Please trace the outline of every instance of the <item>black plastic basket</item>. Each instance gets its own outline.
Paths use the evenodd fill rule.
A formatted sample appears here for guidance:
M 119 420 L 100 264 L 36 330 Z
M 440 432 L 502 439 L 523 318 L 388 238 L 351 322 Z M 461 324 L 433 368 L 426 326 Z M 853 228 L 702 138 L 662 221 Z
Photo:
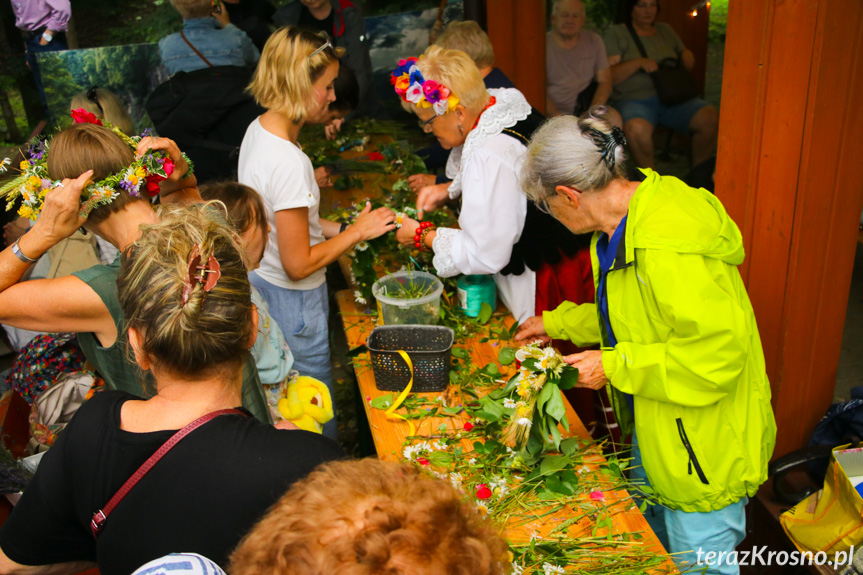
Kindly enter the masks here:
M 414 373 L 413 391 L 422 392 L 442 391 L 448 386 L 451 361 L 451 350 L 454 339 L 453 329 L 441 326 L 413 325 L 392 325 L 376 327 L 369 336 L 367 342 L 377 389 L 389 391 L 399 391 L 405 388 L 410 378 L 410 370 L 397 350 L 405 350 L 413 363 Z

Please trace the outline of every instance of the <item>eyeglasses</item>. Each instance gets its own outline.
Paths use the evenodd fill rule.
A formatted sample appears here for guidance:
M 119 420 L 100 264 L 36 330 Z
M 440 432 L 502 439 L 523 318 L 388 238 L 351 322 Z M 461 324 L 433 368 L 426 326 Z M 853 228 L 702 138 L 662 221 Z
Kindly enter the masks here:
M 322 45 L 313 52 L 312 53 L 309 57 L 309 59 L 313 58 L 314 56 L 328 48 L 333 48 L 333 46 L 330 40 L 331 39 L 326 39 L 324 44 Z
M 97 92 L 98 88 L 97 86 L 93 86 L 87 91 L 86 95 L 87 99 L 91 101 L 96 104 L 96 105 L 104 116 L 104 111 L 99 101 Z
M 418 122 L 419 127 L 426 133 L 431 133 L 433 128 L 431 124 L 434 120 L 438 118 L 438 115 L 433 115 L 429 120 L 425 120 L 419 119 Z
M 543 199 L 535 202 L 535 206 L 539 211 L 548 215 L 551 215 L 551 209 L 547 199 Z

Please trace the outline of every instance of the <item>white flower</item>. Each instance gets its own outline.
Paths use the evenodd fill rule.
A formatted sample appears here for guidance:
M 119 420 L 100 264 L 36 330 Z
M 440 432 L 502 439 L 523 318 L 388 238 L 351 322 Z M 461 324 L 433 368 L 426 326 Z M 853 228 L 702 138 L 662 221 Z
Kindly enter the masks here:
M 5 173 L 7 170 L 7 166 L 11 164 L 11 159 L 7 157 L 3 159 L 0 163 L 0 173 Z
M 503 406 L 508 409 L 515 409 L 516 407 L 516 402 L 513 400 L 509 398 L 505 398 L 503 402 Z
M 582 474 L 590 471 L 589 467 L 588 467 L 584 465 L 583 466 L 579 468 L 577 472 L 578 474 Z
M 509 489 L 505 478 L 499 478 L 490 480 L 488 484 L 493 493 L 498 497 L 503 497 L 507 493 Z
M 446 449 L 446 446 L 445 446 L 438 441 L 435 441 L 432 445 L 435 449 L 441 451 Z
M 507 446 L 506 449 L 507 453 L 512 453 L 515 451 L 512 448 Z
M 424 94 L 422 88 L 418 82 L 414 82 L 407 90 L 404 96 L 407 101 L 414 104 L 418 104 L 424 98 Z
M 460 473 L 454 472 L 449 475 L 451 484 L 457 489 L 461 489 L 462 485 L 463 477 Z
M 520 575 L 524 572 L 524 568 L 515 561 L 513 561 L 512 564 L 512 575 Z
M 432 105 L 436 115 L 440 116 L 446 113 L 448 109 L 449 103 L 449 98 L 445 99 L 442 99 Z
M 356 245 L 356 249 L 360 251 L 364 251 L 368 249 L 369 248 L 369 244 L 365 241 L 361 241 Z
M 526 427 L 529 429 L 532 425 L 532 420 L 527 418 L 523 417 L 517 420 L 517 424 L 520 426 Z
M 359 290 L 355 290 L 354 294 L 355 302 L 363 305 L 367 304 L 367 300 L 363 297 L 361 292 Z
M 515 358 L 520 362 L 524 362 L 529 356 L 529 353 L 527 349 L 523 347 L 524 348 L 520 348 L 515 354 Z
M 542 567 L 545 575 L 559 574 L 563 574 L 564 570 L 562 567 L 548 563 L 543 563 Z
M 416 453 L 418 445 L 411 445 L 404 448 L 403 453 L 403 458 L 406 460 L 412 460 L 415 453 Z
M 472 466 L 476 465 L 477 460 L 474 458 L 470 458 L 468 462 L 470 466 Z
M 435 401 L 439 403 L 444 407 L 447 407 L 447 403 L 445 397 L 441 396 L 438 396 Z

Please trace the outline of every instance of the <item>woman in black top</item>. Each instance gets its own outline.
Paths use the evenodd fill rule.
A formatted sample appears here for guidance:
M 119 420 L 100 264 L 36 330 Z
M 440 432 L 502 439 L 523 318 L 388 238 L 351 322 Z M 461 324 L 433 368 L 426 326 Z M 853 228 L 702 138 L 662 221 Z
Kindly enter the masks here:
M 257 311 L 252 304 L 244 262 L 233 235 L 220 215 L 220 203 L 188 208 L 164 208 L 159 222 L 145 227 L 123 259 L 117 286 L 128 325 L 129 343 L 137 363 L 155 376 L 156 394 L 146 401 L 120 391 L 104 391 L 85 403 L 44 458 L 36 474 L 0 532 L 0 573 L 73 573 L 95 563 L 103 575 L 127 574 L 148 561 L 176 551 L 200 553 L 225 567 L 228 554 L 246 532 L 294 481 L 304 476 L 320 463 L 344 456 L 337 443 L 311 432 L 279 430 L 242 414 L 221 415 L 190 433 L 154 466 L 111 512 L 98 539 L 90 533 L 90 520 L 150 455 L 178 430 L 207 413 L 240 406 L 242 367 L 257 334 Z M 82 181 L 77 180 L 49 195 L 42 216 L 60 227 L 76 221 Z

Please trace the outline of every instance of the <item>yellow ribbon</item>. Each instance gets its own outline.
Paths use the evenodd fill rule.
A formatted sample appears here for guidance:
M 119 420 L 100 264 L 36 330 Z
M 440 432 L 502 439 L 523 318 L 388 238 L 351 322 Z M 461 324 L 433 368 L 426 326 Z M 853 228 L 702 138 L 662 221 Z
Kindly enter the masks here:
M 408 354 L 402 350 L 397 351 L 406 363 L 410 371 L 410 379 L 407 385 L 394 402 L 385 412 L 386 419 L 394 421 L 401 420 L 408 421 L 410 428 L 409 435 L 413 437 L 416 433 L 416 428 L 412 421 L 405 417 L 398 414 L 394 413 L 402 403 L 410 392 L 412 387 L 414 374 L 412 362 Z

